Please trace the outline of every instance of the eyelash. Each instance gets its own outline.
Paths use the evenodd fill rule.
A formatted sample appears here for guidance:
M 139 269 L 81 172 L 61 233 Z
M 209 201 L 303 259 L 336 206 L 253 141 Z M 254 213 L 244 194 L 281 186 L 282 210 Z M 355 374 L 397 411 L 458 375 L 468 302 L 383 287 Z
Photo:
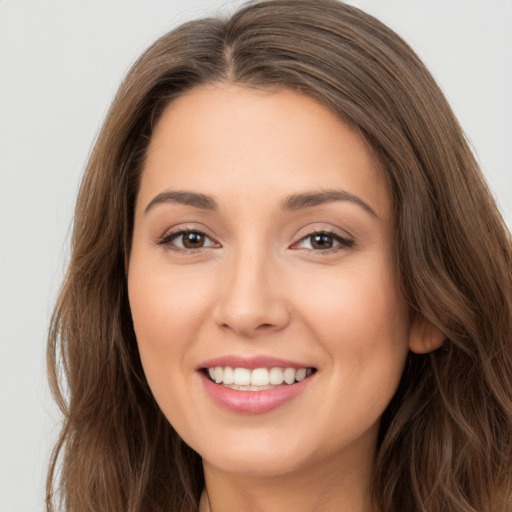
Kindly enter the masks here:
M 325 255 L 352 248 L 355 244 L 353 240 L 343 237 L 332 231 L 319 230 L 313 231 L 302 237 L 299 241 L 294 243 L 291 247 L 293 249 L 311 251 L 316 254 Z M 167 234 L 158 241 L 156 245 L 166 246 L 171 250 L 179 252 L 184 252 L 193 254 L 210 247 L 220 247 L 220 244 L 211 239 L 207 234 L 199 230 L 193 229 L 183 229 L 178 231 L 172 232 Z M 195 248 L 178 247 L 173 244 L 174 241 L 188 234 L 194 234 L 202 236 L 206 239 L 210 240 L 211 244 Z M 304 248 L 296 247 L 309 239 L 311 244 L 313 236 L 324 236 L 332 239 L 337 245 L 326 249 Z
M 202 249 L 210 247 L 219 246 L 216 241 L 215 243 L 206 233 L 196 229 L 184 229 L 177 231 L 166 234 L 164 237 L 157 242 L 158 245 L 167 246 L 171 250 L 179 252 L 195 253 L 200 252 Z M 193 234 L 201 236 L 211 241 L 212 243 L 208 245 L 196 248 L 176 247 L 172 242 L 178 238 L 183 237 L 188 234 Z
M 316 254 L 322 254 L 320 255 L 331 254 L 343 250 L 352 248 L 355 244 L 353 240 L 343 237 L 338 234 L 334 232 L 330 231 L 318 230 L 320 231 L 314 231 L 308 234 L 303 237 L 297 242 L 292 245 L 292 248 L 309 239 L 311 244 L 313 237 L 318 236 L 322 236 L 330 238 L 335 242 L 338 244 L 326 249 L 305 249 L 308 251 L 312 251 Z

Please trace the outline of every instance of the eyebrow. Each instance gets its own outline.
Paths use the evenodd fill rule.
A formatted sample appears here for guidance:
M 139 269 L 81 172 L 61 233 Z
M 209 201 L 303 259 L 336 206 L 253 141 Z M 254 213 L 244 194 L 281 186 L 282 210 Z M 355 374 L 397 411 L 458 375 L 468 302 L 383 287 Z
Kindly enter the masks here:
M 213 197 L 205 194 L 198 193 L 187 191 L 167 191 L 159 194 L 151 200 L 145 209 L 145 213 L 146 213 L 159 204 L 166 203 L 175 203 L 190 206 L 204 210 L 217 210 L 217 204 Z
M 317 192 L 296 194 L 285 198 L 282 204 L 282 209 L 285 211 L 295 211 L 321 205 L 326 203 L 344 201 L 350 202 L 359 206 L 372 216 L 378 218 L 378 216 L 370 205 L 368 204 L 359 197 L 343 190 L 326 190 Z
M 282 210 L 291 212 L 313 207 L 332 202 L 350 202 L 359 206 L 372 216 L 378 218 L 378 216 L 370 205 L 357 196 L 343 190 L 326 190 L 322 191 L 296 194 L 286 197 L 283 201 L 281 205 Z M 217 203 L 213 196 L 189 191 L 165 191 L 154 197 L 145 208 L 145 214 L 159 204 L 174 203 L 185 205 L 204 210 L 216 211 L 218 207 Z

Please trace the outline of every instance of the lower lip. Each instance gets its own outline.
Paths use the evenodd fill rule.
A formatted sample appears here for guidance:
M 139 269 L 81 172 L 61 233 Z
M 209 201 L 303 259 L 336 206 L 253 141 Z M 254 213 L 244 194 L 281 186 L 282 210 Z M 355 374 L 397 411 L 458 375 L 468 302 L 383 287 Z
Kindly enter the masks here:
M 259 391 L 240 391 L 231 389 L 213 382 L 201 373 L 201 375 L 206 391 L 215 403 L 228 410 L 239 413 L 252 414 L 261 414 L 272 410 L 288 402 L 304 391 L 309 384 L 313 376 L 310 376 L 300 382 L 290 385 L 283 385 L 270 389 Z

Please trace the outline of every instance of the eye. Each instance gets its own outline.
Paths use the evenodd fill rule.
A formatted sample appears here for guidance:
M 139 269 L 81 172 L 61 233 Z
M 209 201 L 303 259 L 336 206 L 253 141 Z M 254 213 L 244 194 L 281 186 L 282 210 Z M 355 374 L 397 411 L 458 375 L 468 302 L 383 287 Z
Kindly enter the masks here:
M 318 231 L 310 234 L 304 237 L 292 246 L 293 249 L 302 249 L 313 250 L 319 252 L 330 252 L 349 248 L 353 246 L 354 242 L 335 233 L 322 231 Z
M 181 230 L 176 232 L 168 234 L 161 239 L 157 244 L 167 246 L 172 249 L 185 251 L 194 250 L 210 247 L 220 247 L 220 245 L 212 240 L 209 236 L 202 232 L 195 230 Z

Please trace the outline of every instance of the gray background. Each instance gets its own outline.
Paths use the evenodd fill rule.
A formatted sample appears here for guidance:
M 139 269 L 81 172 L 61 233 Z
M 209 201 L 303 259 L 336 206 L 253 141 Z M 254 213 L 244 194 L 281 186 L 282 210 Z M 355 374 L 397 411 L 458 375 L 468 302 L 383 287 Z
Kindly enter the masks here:
M 77 188 L 90 148 L 115 90 L 129 65 L 149 44 L 170 27 L 194 17 L 233 9 L 240 1 L 162 0 L 52 1 L 0 0 L 0 512 L 43 511 L 45 468 L 60 421 L 45 380 L 45 337 L 52 306 L 68 255 L 68 238 Z M 362 0 L 350 2 L 377 16 L 401 34 L 427 63 L 445 92 L 470 139 L 507 222 L 512 226 L 512 0 Z

